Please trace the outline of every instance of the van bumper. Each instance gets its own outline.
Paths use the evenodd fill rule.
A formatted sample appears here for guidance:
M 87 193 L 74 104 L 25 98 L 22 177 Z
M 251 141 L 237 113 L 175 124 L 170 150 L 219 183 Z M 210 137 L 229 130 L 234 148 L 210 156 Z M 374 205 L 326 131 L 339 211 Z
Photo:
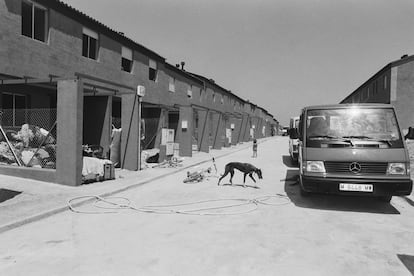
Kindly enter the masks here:
M 356 195 L 373 196 L 383 196 L 390 195 L 394 196 L 411 195 L 413 183 L 411 179 L 371 179 L 363 178 L 365 179 L 333 178 L 327 178 L 301 175 L 301 185 L 303 190 L 307 192 L 327 193 L 338 194 Z M 362 184 L 373 184 L 373 192 L 365 192 L 343 191 L 339 191 L 339 183 Z

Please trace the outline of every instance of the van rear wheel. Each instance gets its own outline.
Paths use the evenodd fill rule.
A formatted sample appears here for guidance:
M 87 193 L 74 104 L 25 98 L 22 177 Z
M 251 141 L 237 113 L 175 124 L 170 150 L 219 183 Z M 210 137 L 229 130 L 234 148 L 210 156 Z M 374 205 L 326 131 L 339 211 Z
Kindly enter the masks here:
M 388 196 L 380 196 L 378 199 L 383 202 L 389 203 L 391 201 L 392 197 L 391 195 L 386 195 Z

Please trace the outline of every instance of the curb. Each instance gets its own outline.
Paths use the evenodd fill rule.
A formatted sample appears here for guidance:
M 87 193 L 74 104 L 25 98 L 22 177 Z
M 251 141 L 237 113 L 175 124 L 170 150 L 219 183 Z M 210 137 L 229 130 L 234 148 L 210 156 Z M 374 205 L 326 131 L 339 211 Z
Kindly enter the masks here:
M 14 222 L 8 223 L 4 225 L 0 225 L 0 234 L 5 232 L 19 227 L 51 216 L 69 210 L 68 204 L 65 204 L 47 211 L 42 212 L 26 218 L 24 218 Z M 133 189 L 148 183 L 183 171 L 188 169 L 211 161 L 211 157 L 209 159 L 198 162 L 161 175 L 140 182 L 118 189 L 103 193 L 97 196 L 106 197 L 132 189 Z M 246 149 L 252 145 L 249 144 L 248 146 L 214 157 L 216 159 L 224 157 Z M 89 199 L 85 199 L 72 204 L 73 207 L 78 207 L 91 202 L 95 199 L 91 198 Z M 264 138 L 261 142 L 267 141 L 269 139 Z

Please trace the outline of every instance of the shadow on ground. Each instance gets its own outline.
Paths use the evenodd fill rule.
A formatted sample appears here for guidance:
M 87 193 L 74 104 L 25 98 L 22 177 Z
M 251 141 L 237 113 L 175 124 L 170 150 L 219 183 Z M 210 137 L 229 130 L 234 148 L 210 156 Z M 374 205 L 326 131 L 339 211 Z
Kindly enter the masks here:
M 1 188 L 0 191 L 0 203 L 1 203 L 14 197 L 22 193 L 23 192 L 17 191 L 15 191 Z
M 414 201 L 409 198 L 410 197 L 405 196 L 401 197 L 409 204 L 412 206 L 414 206 Z
M 233 184 L 227 183 L 225 184 L 220 184 L 220 186 L 224 186 L 237 187 L 244 187 L 244 185 L 242 184 Z M 246 184 L 245 187 L 245 188 L 249 188 L 260 189 L 260 187 L 259 186 L 251 185 Z
M 306 197 L 301 196 L 300 191 L 300 187 L 298 178 L 299 174 L 299 169 L 288 169 L 284 180 L 285 184 L 285 191 L 292 203 L 299 207 L 306 208 L 327 210 L 374 213 L 393 214 L 400 214 L 400 212 L 389 203 L 382 202 L 377 199 L 372 197 L 356 196 L 344 196 L 325 194 L 311 194 Z
M 298 166 L 298 164 L 293 162 L 290 156 L 291 155 L 283 155 L 282 158 L 284 165 L 288 167 L 289 168 L 297 168 Z
M 397 254 L 397 255 L 400 260 L 406 267 L 413 276 L 414 274 L 414 256 L 402 254 Z

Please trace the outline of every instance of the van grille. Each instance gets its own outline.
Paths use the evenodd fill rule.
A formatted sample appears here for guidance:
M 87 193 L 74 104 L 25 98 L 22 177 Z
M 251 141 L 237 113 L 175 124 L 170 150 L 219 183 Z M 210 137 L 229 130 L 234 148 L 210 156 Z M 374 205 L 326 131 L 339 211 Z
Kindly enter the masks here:
M 359 173 L 355 173 L 350 171 L 350 166 L 352 162 L 342 162 L 326 161 L 325 163 L 324 161 L 325 168 L 327 173 L 332 173 L 357 174 L 386 174 L 388 163 L 380 162 L 358 162 L 358 165 L 359 163 L 361 169 Z

